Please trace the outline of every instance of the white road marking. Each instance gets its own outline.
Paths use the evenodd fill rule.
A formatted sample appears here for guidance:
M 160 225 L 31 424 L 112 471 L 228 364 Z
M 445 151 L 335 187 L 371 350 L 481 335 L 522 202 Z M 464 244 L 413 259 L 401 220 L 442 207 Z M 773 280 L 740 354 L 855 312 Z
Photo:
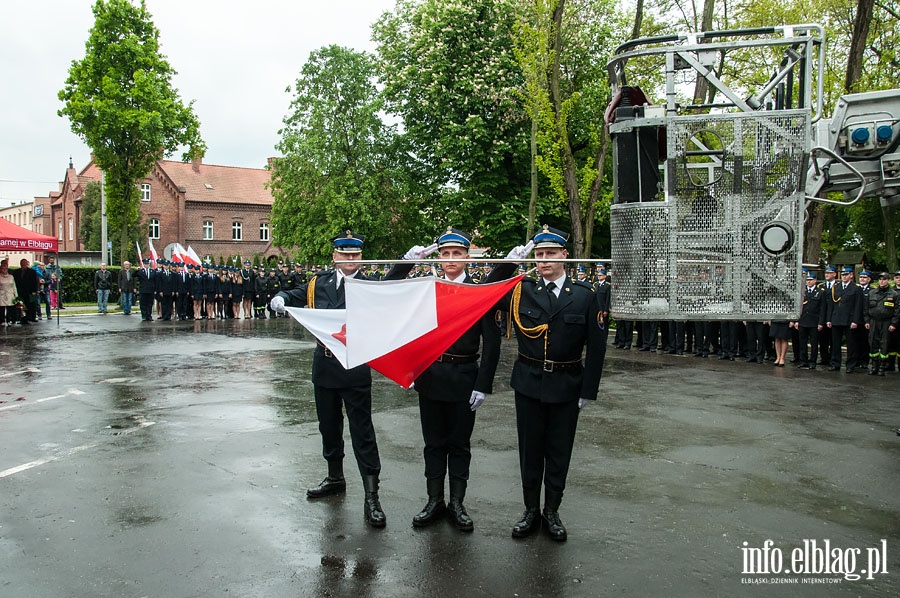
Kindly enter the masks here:
M 95 447 L 99 446 L 102 442 L 96 442 L 72 448 L 60 454 L 50 456 L 0 471 L 0 478 L 4 478 L 39 466 L 65 458 Z M 126 435 L 155 424 L 155 422 L 144 421 L 132 428 L 125 429 L 115 433 L 118 436 Z
M 59 399 L 71 395 L 84 395 L 85 393 L 77 389 L 69 389 L 66 393 L 62 394 L 38 399 L 28 402 L 17 402 L 14 404 L 4 406 L 0 406 L 0 411 L 10 410 L 23 407 L 24 406 L 31 403 L 39 403 Z
M 12 372 L 8 372 L 0 374 L 0 378 L 10 377 L 18 375 L 25 373 L 39 373 L 42 371 L 37 368 L 30 367 L 20 371 Z

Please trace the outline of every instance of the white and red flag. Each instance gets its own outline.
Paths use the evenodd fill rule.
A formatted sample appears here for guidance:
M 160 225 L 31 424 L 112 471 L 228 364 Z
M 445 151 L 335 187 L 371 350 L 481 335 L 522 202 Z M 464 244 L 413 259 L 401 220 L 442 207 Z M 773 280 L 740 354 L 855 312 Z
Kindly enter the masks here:
M 150 254 L 151 263 L 152 269 L 157 269 L 157 265 L 158 255 L 152 243 L 152 239 L 148 237 L 148 246 Z
M 288 312 L 324 344 L 346 368 L 351 368 L 365 363 L 405 388 L 409 388 L 417 377 L 521 280 L 522 275 L 498 283 L 471 285 L 456 283 L 432 277 L 426 277 L 394 281 L 368 281 L 346 278 L 346 310 L 287 308 Z
M 142 259 L 142 254 L 138 241 L 136 241 L 136 246 L 138 258 L 138 263 L 142 265 L 143 257 Z
M 188 246 L 187 250 L 185 255 L 193 260 L 193 265 L 201 265 L 202 261 L 200 258 L 192 248 L 191 246 Z
M 180 243 L 174 243 L 172 249 L 173 261 L 177 261 L 185 264 L 196 265 L 202 265 L 198 258 L 192 257 L 188 251 Z

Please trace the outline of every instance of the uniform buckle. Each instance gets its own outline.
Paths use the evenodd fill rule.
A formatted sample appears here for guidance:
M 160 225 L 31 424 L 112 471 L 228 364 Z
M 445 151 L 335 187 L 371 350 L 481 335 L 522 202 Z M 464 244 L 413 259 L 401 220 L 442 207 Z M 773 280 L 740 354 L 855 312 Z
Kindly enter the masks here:
M 543 371 L 545 372 L 552 373 L 554 368 L 554 363 L 553 361 L 545 360 L 543 363 Z

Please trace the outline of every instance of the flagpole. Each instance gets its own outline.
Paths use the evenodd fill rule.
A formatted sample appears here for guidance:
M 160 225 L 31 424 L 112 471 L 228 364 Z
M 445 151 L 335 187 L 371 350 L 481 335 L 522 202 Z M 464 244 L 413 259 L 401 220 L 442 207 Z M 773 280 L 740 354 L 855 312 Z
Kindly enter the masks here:
M 608 258 L 575 258 L 539 259 L 533 258 L 517 259 L 495 258 L 483 258 L 450 258 L 446 259 L 438 258 L 407 260 L 401 259 L 379 260 L 335 260 L 332 264 L 359 264 L 363 265 L 372 264 L 392 264 L 411 263 L 415 264 L 438 263 L 483 263 L 487 264 L 510 263 L 516 263 L 514 264 L 535 262 L 548 263 L 584 263 L 599 262 L 605 264 L 609 264 L 612 260 Z

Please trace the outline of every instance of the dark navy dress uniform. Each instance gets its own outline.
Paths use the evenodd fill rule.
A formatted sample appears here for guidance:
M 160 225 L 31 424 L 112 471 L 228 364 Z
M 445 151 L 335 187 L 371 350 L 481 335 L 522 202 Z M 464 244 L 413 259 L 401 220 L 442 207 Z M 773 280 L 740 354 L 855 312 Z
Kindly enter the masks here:
M 485 315 L 459 338 L 415 380 L 414 388 L 418 394 L 420 419 L 424 445 L 423 452 L 428 499 L 426 506 L 413 519 L 413 526 L 421 527 L 435 522 L 445 510 L 444 495 L 445 478 L 449 477 L 450 503 L 450 515 L 457 527 L 464 531 L 471 531 L 475 526 L 462 504 L 470 475 L 471 451 L 471 439 L 477 412 L 469 405 L 474 391 L 486 394 L 492 393 L 493 381 L 500 356 L 501 332 L 494 319 L 495 309 L 489 309 Z M 437 241 L 438 248 L 459 247 L 464 249 L 467 256 L 471 243 L 471 236 L 451 226 Z M 392 278 L 405 278 L 414 267 L 411 262 L 394 266 L 388 276 Z M 496 271 L 481 281 L 487 283 L 499 280 L 503 273 Z M 461 283 L 466 284 L 477 284 L 466 270 Z
M 846 337 L 847 351 L 846 371 L 852 374 L 859 362 L 859 349 L 856 335 L 851 332 L 851 324 L 863 325 L 863 295 L 857 284 L 851 280 L 845 284 L 843 281 L 833 285 L 826 299 L 827 311 L 826 320 L 831 328 L 831 371 L 840 370 L 842 359 L 842 340 Z M 845 268 L 841 274 L 853 274 L 853 268 Z
M 323 456 L 328 464 L 328 475 L 320 485 L 307 491 L 308 497 L 315 498 L 345 491 L 342 461 L 345 455 L 343 435 L 343 410 L 346 409 L 353 450 L 366 492 L 365 513 L 367 522 L 376 527 L 383 527 L 386 521 L 377 496 L 381 463 L 372 419 L 371 372 L 367 364 L 348 369 L 344 368 L 325 346 L 317 342 L 312 365 L 312 377 L 318 422 L 323 446 Z M 345 288 L 342 275 L 335 270 L 323 270 L 312 277 L 308 283 L 289 291 L 278 291 L 277 296 L 283 298 L 287 307 L 308 307 L 316 309 L 345 309 Z M 349 231 L 332 239 L 335 250 L 347 253 L 361 252 L 364 238 L 360 235 Z M 368 279 L 361 272 L 357 271 L 353 278 Z
M 139 304 L 142 320 L 147 321 L 152 320 L 152 311 L 154 299 L 157 293 L 155 271 L 149 268 L 150 260 L 146 258 L 142 260 L 142 268 L 135 273 L 138 283 Z
M 590 284 L 574 281 L 566 275 L 557 297 L 551 297 L 552 290 L 544 279 L 523 279 L 506 300 L 516 329 L 519 356 L 513 366 L 511 385 L 515 391 L 516 414 L 522 487 L 526 512 L 513 529 L 513 536 L 522 537 L 541 525 L 536 521 L 542 486 L 545 494 L 544 519 L 554 540 L 566 540 L 566 531 L 559 520 L 557 512 L 565 489 L 579 414 L 579 399 L 596 400 L 605 351 L 600 323 L 599 305 Z M 545 246 L 565 247 L 567 234 L 546 227 L 533 238 L 536 249 Z M 512 274 L 505 263 L 503 269 Z
M 818 352 L 819 334 L 819 327 L 822 326 L 824 331 L 826 312 L 824 303 L 825 292 L 817 283 L 805 288 L 802 293 L 803 295 L 800 316 L 797 322 L 797 328 L 799 333 L 800 359 L 799 367 L 809 369 L 815 369 Z M 816 277 L 812 274 L 807 274 L 807 280 L 815 281 Z

